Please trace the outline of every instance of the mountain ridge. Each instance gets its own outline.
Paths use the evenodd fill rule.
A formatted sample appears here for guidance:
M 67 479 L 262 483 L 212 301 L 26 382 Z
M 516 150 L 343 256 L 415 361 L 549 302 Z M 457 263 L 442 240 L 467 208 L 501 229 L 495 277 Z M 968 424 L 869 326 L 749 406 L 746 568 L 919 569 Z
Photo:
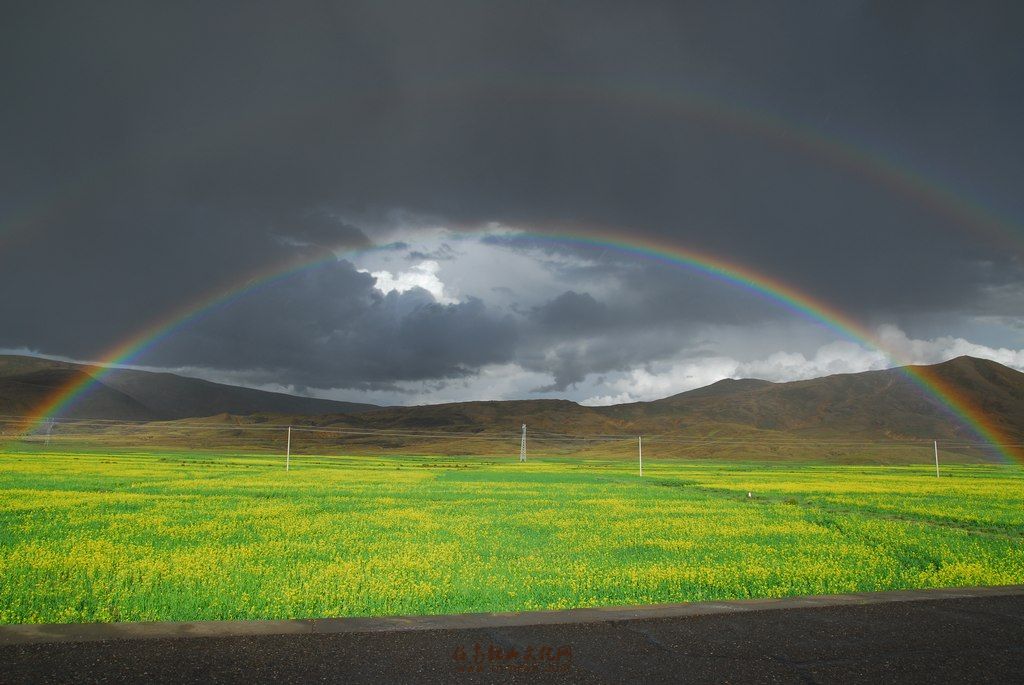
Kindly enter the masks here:
M 304 397 L 225 384 L 163 372 L 112 369 L 106 371 L 92 388 L 63 414 L 64 418 L 145 421 L 173 420 L 225 413 L 245 415 L 263 412 L 290 413 L 301 415 L 356 412 L 380 408 L 376 405 Z M 0 355 L 0 414 L 11 416 L 31 415 L 59 390 L 83 379 L 91 367 L 81 364 L 20 355 Z

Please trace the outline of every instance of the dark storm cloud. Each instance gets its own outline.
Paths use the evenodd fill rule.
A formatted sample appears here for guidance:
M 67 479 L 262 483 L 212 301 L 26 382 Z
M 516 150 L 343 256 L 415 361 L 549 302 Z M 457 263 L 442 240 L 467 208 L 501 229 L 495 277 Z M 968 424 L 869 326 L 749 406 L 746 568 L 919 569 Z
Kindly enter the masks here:
M 513 355 L 517 341 L 517 328 L 510 319 L 494 315 L 477 298 L 450 305 L 437 304 L 427 292 L 417 288 L 401 294 L 394 292 L 384 295 L 374 289 L 374 277 L 355 270 L 351 263 L 341 260 L 296 274 L 270 288 L 261 288 L 201 320 L 190 324 L 150 355 L 153 363 L 166 366 L 197 365 L 232 371 L 254 369 L 250 377 L 254 382 L 278 382 L 285 377 L 291 384 L 320 388 L 341 387 L 363 389 L 392 388 L 397 380 L 449 379 L 463 377 L 485 364 L 507 362 Z
M 329 249 L 342 248 L 352 249 L 370 247 L 372 243 L 362 230 L 337 218 L 324 211 L 314 211 L 280 218 L 272 228 L 273 235 L 286 244 L 302 247 L 316 247 Z
M 534 310 L 534 320 L 537 325 L 548 330 L 568 330 L 588 333 L 596 327 L 605 328 L 611 323 L 611 317 L 607 307 L 598 302 L 588 293 L 580 293 L 568 291 Z
M 1018 183 L 1024 174 L 1024 55 L 1018 40 L 1024 12 L 1019 3 L 499 3 L 442 3 L 8 3 L 0 32 L 0 74 L 6 90 L 0 117 L 0 344 L 88 358 L 182 304 L 270 265 L 325 248 L 366 246 L 369 228 L 351 217 L 375 217 L 399 209 L 459 225 L 610 225 L 728 257 L 785 280 L 870 322 L 992 309 L 990 292 L 1010 293 L 1022 277 L 1020 250 L 990 241 L 970 212 L 957 214 L 887 181 L 869 162 L 881 157 L 971 195 L 1020 224 L 1024 211 Z M 555 349 L 557 384 L 651 354 L 673 343 L 689 322 L 763 318 L 745 299 L 698 289 L 670 268 L 639 271 L 617 270 L 627 292 L 599 300 L 580 292 L 526 313 L 515 329 L 477 300 L 446 307 L 427 302 L 424 292 L 375 296 L 370 278 L 349 273 L 282 287 L 268 310 L 243 304 L 222 313 L 229 325 L 209 322 L 162 352 L 164 363 L 272 366 L 282 382 L 316 383 L 317 367 L 333 382 L 372 383 L 463 374 L 485 362 L 519 359 L 530 368 L 545 367 L 543 348 Z M 309 341 L 289 352 L 265 320 L 274 311 Z M 846 141 L 861 157 L 798 142 L 808 130 Z M 614 345 L 609 334 L 642 324 L 649 346 Z M 246 352 L 239 331 L 250 331 L 256 343 Z
M 538 388 L 539 392 L 562 391 L 583 381 L 588 375 L 641 366 L 653 360 L 666 359 L 685 350 L 687 338 L 695 331 L 696 322 L 707 323 L 721 317 L 697 315 L 704 307 L 678 301 L 681 293 L 688 293 L 687 299 L 702 291 L 707 284 L 690 279 L 685 288 L 676 289 L 673 295 L 676 307 L 671 306 L 663 299 L 651 299 L 649 290 L 639 295 L 636 289 L 603 302 L 586 292 L 566 291 L 540 306 L 534 307 L 520 324 L 520 343 L 515 360 L 526 369 L 550 374 L 554 380 L 551 384 Z

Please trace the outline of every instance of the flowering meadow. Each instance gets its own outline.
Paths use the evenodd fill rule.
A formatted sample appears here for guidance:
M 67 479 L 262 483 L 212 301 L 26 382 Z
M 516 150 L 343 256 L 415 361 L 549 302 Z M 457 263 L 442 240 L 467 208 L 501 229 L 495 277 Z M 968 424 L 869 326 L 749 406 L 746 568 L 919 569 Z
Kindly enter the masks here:
M 928 466 L 836 466 L 771 462 L 647 461 L 641 478 L 631 462 L 615 460 L 392 457 L 298 457 L 286 473 L 281 459 L 266 456 L 159 453 L 84 454 L 0 452 L 0 623 L 292 618 L 527 610 L 1024 582 L 1024 472 L 1011 466 L 947 466 L 939 479 Z

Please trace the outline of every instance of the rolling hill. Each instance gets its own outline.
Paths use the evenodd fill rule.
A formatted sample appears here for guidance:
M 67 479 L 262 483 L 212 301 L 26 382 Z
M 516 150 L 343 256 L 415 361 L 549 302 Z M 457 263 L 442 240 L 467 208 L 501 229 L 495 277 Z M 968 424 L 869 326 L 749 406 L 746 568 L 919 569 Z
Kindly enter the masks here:
M 65 418 L 92 418 L 116 420 L 145 421 L 171 420 L 205 416 L 223 413 L 245 415 L 263 412 L 296 415 L 351 413 L 377 409 L 376 405 L 332 401 L 250 389 L 170 374 L 118 369 L 104 374 L 98 384 L 66 411 Z M 88 366 L 27 356 L 0 355 L 0 414 L 11 416 L 27 415 L 40 406 L 58 389 L 83 378 L 88 372 Z

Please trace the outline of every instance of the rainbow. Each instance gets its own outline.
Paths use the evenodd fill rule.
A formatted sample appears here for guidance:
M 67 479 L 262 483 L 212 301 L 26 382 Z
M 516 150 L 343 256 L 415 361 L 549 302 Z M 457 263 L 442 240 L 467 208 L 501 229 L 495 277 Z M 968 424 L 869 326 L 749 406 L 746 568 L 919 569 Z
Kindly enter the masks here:
M 910 164 L 861 141 L 852 142 L 795 120 L 789 120 L 765 110 L 727 102 L 695 93 L 679 95 L 668 90 L 631 84 L 611 91 L 585 86 L 548 90 L 525 86 L 522 92 L 544 98 L 573 98 L 597 104 L 613 100 L 625 106 L 640 106 L 649 111 L 661 111 L 670 116 L 677 115 L 709 128 L 728 131 L 761 139 L 871 182 L 902 198 L 975 233 L 984 233 L 995 243 L 1024 256 L 1024 231 L 1018 223 L 988 207 L 978 200 L 914 169 Z
M 408 85 L 403 94 L 425 100 L 451 101 L 460 98 L 493 99 L 514 98 L 547 102 L 580 102 L 593 106 L 613 105 L 684 118 L 703 126 L 762 139 L 857 177 L 861 177 L 974 233 L 986 234 L 991 241 L 1024 256 L 1024 232 L 1018 222 L 996 212 L 978 200 L 914 169 L 909 163 L 863 142 L 826 132 L 798 120 L 784 118 L 766 110 L 711 97 L 692 91 L 680 92 L 678 85 L 557 83 L 478 82 L 463 80 Z M 53 195 L 14 213 L 0 224 L 0 246 L 12 241 L 16 233 L 45 231 L 47 225 L 78 204 L 93 190 L 112 183 L 116 166 L 112 161 L 71 181 Z M 199 154 L 225 140 L 237 140 L 245 135 L 258 135 L 262 127 L 283 120 L 317 116 L 337 103 L 327 94 L 323 101 L 304 101 L 300 109 L 277 111 L 273 117 L 223 120 L 175 147 L 175 154 Z M 385 93 L 371 88 L 360 92 L 349 92 L 349 96 L 372 101 Z
M 758 272 L 744 265 L 729 262 L 713 255 L 659 242 L 611 233 L 584 233 L 516 231 L 512 235 L 564 246 L 587 246 L 615 251 L 689 269 L 714 279 L 756 294 L 810 320 L 821 324 L 847 338 L 881 351 L 896 361 L 871 331 L 835 308 L 773 277 Z M 45 418 L 57 416 L 118 365 L 128 364 L 185 326 L 194 323 L 252 292 L 269 286 L 300 272 L 337 261 L 343 257 L 332 252 L 312 259 L 293 260 L 267 268 L 242 281 L 214 291 L 194 302 L 171 312 L 108 351 L 83 374 L 54 392 L 26 421 L 26 430 L 34 430 Z M 1006 461 L 1024 460 L 1010 440 L 983 413 L 957 394 L 954 389 L 923 367 L 903 366 L 901 372 L 939 401 L 956 418 L 994 448 Z M 352 255 L 382 248 L 369 248 L 346 253 Z

